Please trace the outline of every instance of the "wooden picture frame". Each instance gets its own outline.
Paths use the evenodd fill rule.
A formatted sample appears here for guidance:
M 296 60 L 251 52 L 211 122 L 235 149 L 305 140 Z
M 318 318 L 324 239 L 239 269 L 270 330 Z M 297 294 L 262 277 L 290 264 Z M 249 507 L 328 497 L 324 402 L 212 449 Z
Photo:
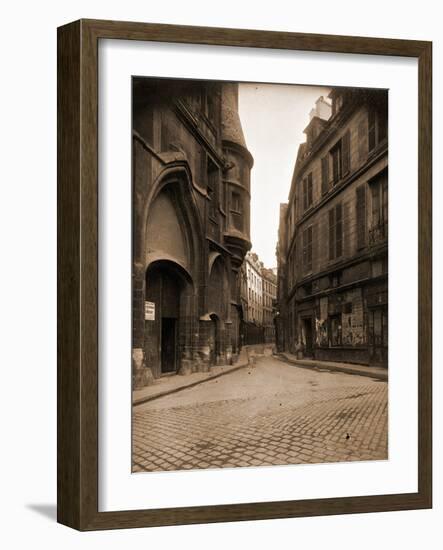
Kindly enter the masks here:
M 432 47 L 431 42 L 324 35 L 91 20 L 80 20 L 58 28 L 58 481 L 58 522 L 80 530 L 90 530 L 249 520 L 430 508 L 432 504 L 432 377 L 431 367 L 432 335 L 431 325 L 432 269 L 431 171 L 432 167 Z M 222 505 L 110 512 L 98 512 L 98 198 L 98 43 L 99 39 L 115 39 L 294 50 L 412 57 L 418 59 L 419 113 L 419 164 L 418 169 L 419 261 L 418 454 L 418 489 L 416 493 Z

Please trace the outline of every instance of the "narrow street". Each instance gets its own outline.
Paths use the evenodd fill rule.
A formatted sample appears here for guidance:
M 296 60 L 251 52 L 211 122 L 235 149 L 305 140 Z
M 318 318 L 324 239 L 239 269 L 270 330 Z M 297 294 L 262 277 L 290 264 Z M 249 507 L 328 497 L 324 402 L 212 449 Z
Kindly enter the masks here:
M 192 388 L 134 407 L 133 412 L 133 472 L 257 466 L 364 460 L 384 460 L 388 458 L 387 441 L 388 389 L 387 382 L 350 374 L 316 371 L 294 366 L 272 356 L 258 358 L 254 366 L 247 367 Z

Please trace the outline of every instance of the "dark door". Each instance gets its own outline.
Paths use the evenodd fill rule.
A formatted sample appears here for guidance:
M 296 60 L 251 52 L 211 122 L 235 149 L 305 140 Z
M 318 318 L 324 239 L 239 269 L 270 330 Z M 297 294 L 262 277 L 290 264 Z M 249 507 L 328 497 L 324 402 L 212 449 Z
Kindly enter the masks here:
M 163 317 L 161 324 L 161 372 L 164 373 L 176 372 L 176 319 Z
M 313 319 L 309 318 L 303 320 L 304 324 L 305 342 L 305 355 L 309 357 L 313 355 L 313 349 L 312 328 L 312 320 Z
M 376 365 L 386 365 L 388 358 L 388 317 L 386 308 L 377 308 L 370 311 L 369 316 L 370 355 L 370 363 Z
M 217 361 L 218 352 L 217 331 L 217 320 L 213 318 L 211 321 L 209 332 L 209 336 L 208 340 L 210 351 L 210 365 L 216 365 Z

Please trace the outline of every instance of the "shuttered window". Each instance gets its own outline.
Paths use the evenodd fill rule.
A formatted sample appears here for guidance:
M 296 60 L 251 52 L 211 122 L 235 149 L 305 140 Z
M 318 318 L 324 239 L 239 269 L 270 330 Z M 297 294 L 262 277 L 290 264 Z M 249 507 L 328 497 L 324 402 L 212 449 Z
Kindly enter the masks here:
M 334 186 L 342 177 L 341 171 L 341 141 L 339 141 L 333 148 L 331 151 L 332 163 L 332 178 Z
M 305 270 L 308 271 L 312 270 L 312 226 L 310 226 L 304 230 L 303 235 L 303 265 Z
M 367 224 L 366 215 L 366 190 L 364 185 L 362 185 L 356 189 L 356 213 L 357 235 L 357 249 L 365 248 L 366 243 L 366 228 Z
M 366 161 L 367 155 L 367 133 L 366 118 L 360 121 L 358 128 L 358 155 L 360 164 Z
M 321 161 L 321 165 L 322 179 L 321 189 L 322 195 L 327 193 L 329 186 L 329 160 L 328 155 L 324 157 L 323 157 Z
M 303 183 L 303 200 L 304 210 L 306 210 L 312 205 L 313 201 L 313 187 L 312 172 L 311 172 L 304 178 Z
M 348 130 L 342 138 L 342 176 L 345 176 L 350 170 L 350 131 Z
M 343 251 L 343 230 L 342 207 L 341 203 L 330 210 L 328 214 L 329 218 L 329 259 L 332 260 L 338 258 L 342 255 Z

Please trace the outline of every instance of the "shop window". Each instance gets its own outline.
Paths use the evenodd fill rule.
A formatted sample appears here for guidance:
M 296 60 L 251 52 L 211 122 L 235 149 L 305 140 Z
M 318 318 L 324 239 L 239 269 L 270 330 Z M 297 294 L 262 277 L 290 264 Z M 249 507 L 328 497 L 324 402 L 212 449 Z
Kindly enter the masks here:
M 330 346 L 340 346 L 342 342 L 342 330 L 341 315 L 334 315 L 329 318 L 330 336 Z

